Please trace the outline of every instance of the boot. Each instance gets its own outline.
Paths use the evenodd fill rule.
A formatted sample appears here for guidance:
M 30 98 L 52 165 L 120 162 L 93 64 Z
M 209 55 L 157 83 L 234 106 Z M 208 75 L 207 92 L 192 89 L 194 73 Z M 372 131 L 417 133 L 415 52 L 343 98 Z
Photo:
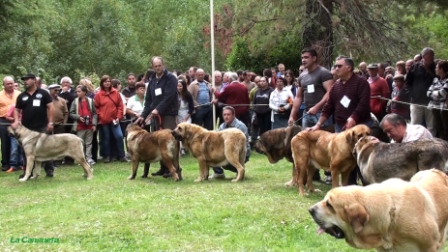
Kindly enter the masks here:
M 169 173 L 168 169 L 165 167 L 161 167 L 157 172 L 153 173 L 150 174 L 153 176 L 164 176 L 164 174 L 168 172 Z

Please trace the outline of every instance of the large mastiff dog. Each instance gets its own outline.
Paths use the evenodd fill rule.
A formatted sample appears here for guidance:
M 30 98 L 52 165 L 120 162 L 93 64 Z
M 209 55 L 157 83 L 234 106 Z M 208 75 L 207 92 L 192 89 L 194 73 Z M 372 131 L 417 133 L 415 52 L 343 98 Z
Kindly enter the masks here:
M 245 170 L 244 166 L 246 155 L 246 138 L 244 133 L 240 130 L 235 128 L 231 128 L 220 131 L 209 131 L 197 125 L 188 123 L 180 123 L 172 132 L 173 136 L 178 140 L 182 141 L 183 145 L 199 162 L 200 174 L 196 182 L 200 182 L 208 179 L 209 173 L 209 167 L 215 167 L 230 164 L 236 168 L 238 172 L 237 177 L 231 181 L 234 182 L 244 180 Z
M 26 159 L 26 168 L 24 177 L 19 180 L 22 182 L 27 181 L 30 176 L 34 166 L 33 179 L 40 176 L 41 162 L 61 159 L 66 156 L 68 156 L 72 158 L 84 168 L 84 175 L 88 180 L 93 178 L 92 170 L 85 158 L 82 139 L 75 135 L 66 133 L 62 134 L 49 135 L 30 130 L 22 125 L 18 125 L 17 128 L 7 127 L 10 134 L 17 138 L 23 148 Z
M 127 128 L 127 148 L 132 161 L 132 172 L 128 179 L 135 179 L 138 168 L 139 162 L 150 163 L 160 161 L 168 168 L 174 180 L 174 181 L 182 180 L 181 170 L 179 163 L 179 154 L 180 144 L 172 135 L 169 129 L 155 131 L 150 133 L 143 129 L 139 126 L 131 123 Z M 144 171 L 143 178 L 148 176 L 149 169 Z
M 281 128 L 275 129 L 264 132 L 256 142 L 255 147 L 256 151 L 267 156 L 268 160 L 272 165 L 284 158 L 293 164 L 293 160 L 291 148 L 291 140 L 295 135 L 301 131 L 301 126 L 289 126 L 291 127 Z M 294 185 L 297 180 L 297 170 L 293 168 L 293 179 L 290 181 L 285 183 L 285 185 L 290 186 Z
M 352 151 L 357 141 L 362 137 L 370 134 L 370 130 L 368 126 L 364 125 L 358 125 L 339 133 L 331 133 L 323 130 L 309 131 L 302 131 L 291 140 L 291 145 L 295 168 L 297 169 L 298 175 L 298 183 L 299 194 L 303 196 L 306 195 L 304 188 L 305 177 L 307 176 L 307 183 L 310 192 L 314 192 L 314 186 L 312 180 L 314 174 L 316 170 L 314 167 L 331 171 L 332 183 L 333 188 L 339 186 L 339 175 L 342 174 L 342 185 L 347 185 L 350 173 L 356 165 L 356 160 L 352 154 Z
M 441 170 L 446 172 L 445 165 L 448 159 L 448 142 L 437 138 L 427 139 L 422 139 L 410 142 L 402 143 L 383 143 L 371 135 L 362 138 L 357 142 L 353 151 L 357 158 L 357 162 L 364 180 L 369 183 L 378 183 L 391 178 L 400 178 L 404 180 L 410 180 L 412 176 L 419 171 L 434 168 Z
M 319 225 L 318 234 L 325 232 L 339 239 L 345 239 L 350 246 L 362 249 L 375 249 L 379 251 L 401 251 L 405 252 L 412 251 L 440 251 L 443 247 L 448 219 L 448 177 L 442 172 L 433 169 L 420 172 L 415 175 L 410 182 L 395 178 L 390 179 L 383 182 L 369 185 L 365 187 L 357 186 L 350 186 L 334 188 L 327 193 L 324 199 L 311 207 L 309 211 L 315 222 Z

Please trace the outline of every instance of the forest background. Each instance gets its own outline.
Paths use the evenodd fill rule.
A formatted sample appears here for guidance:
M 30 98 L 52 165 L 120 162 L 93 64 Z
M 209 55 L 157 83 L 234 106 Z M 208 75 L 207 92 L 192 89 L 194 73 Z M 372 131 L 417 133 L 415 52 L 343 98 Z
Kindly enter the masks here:
M 208 0 L 29 0 L 0 0 L 0 76 L 11 75 L 18 77 L 28 72 L 36 73 L 48 83 L 56 82 L 63 76 L 70 76 L 76 81 L 85 76 L 99 76 L 106 74 L 123 79 L 128 72 L 143 73 L 148 69 L 150 58 L 155 55 L 163 56 L 170 70 L 186 71 L 190 66 L 199 66 L 211 72 L 210 39 L 210 8 Z M 448 1 L 444 0 L 285 0 L 215 0 L 214 5 L 216 69 L 223 70 L 247 69 L 261 74 L 263 69 L 283 63 L 290 69 L 297 70 L 300 65 L 300 52 L 302 48 L 312 46 L 322 55 L 320 64 L 329 67 L 337 55 L 350 55 L 358 62 L 394 62 L 411 58 L 427 46 L 434 48 L 437 58 L 448 59 Z

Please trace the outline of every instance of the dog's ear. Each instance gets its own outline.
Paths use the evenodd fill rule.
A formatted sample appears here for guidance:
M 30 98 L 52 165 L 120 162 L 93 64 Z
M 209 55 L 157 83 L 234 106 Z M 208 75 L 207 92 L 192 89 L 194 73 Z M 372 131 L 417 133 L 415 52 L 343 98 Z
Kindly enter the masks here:
M 345 212 L 347 216 L 348 221 L 352 227 L 355 233 L 359 233 L 364 227 L 364 226 L 369 219 L 369 216 L 366 210 L 361 204 L 357 203 L 353 203 L 349 205 L 344 207 Z
M 347 143 L 351 144 L 349 145 L 353 144 L 355 137 L 356 139 L 355 131 L 351 131 L 350 133 L 346 134 L 346 139 Z

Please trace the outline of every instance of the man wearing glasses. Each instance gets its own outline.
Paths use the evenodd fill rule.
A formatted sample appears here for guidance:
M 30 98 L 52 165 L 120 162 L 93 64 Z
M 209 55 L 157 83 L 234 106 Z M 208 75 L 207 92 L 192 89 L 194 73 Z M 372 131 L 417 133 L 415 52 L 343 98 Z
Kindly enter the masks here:
M 335 132 L 341 132 L 358 124 L 364 124 L 370 127 L 372 123 L 370 113 L 370 87 L 368 81 L 354 73 L 354 61 L 350 58 L 345 56 L 341 56 L 336 59 L 335 70 L 336 73 L 339 78 L 335 83 L 332 89 L 330 90 L 328 99 L 323 108 L 321 116 L 315 126 L 310 129 L 313 130 L 318 130 L 331 115 L 334 115 L 335 123 Z M 359 166 L 350 173 L 349 184 L 356 184 L 357 180 L 357 173 L 359 170 Z

